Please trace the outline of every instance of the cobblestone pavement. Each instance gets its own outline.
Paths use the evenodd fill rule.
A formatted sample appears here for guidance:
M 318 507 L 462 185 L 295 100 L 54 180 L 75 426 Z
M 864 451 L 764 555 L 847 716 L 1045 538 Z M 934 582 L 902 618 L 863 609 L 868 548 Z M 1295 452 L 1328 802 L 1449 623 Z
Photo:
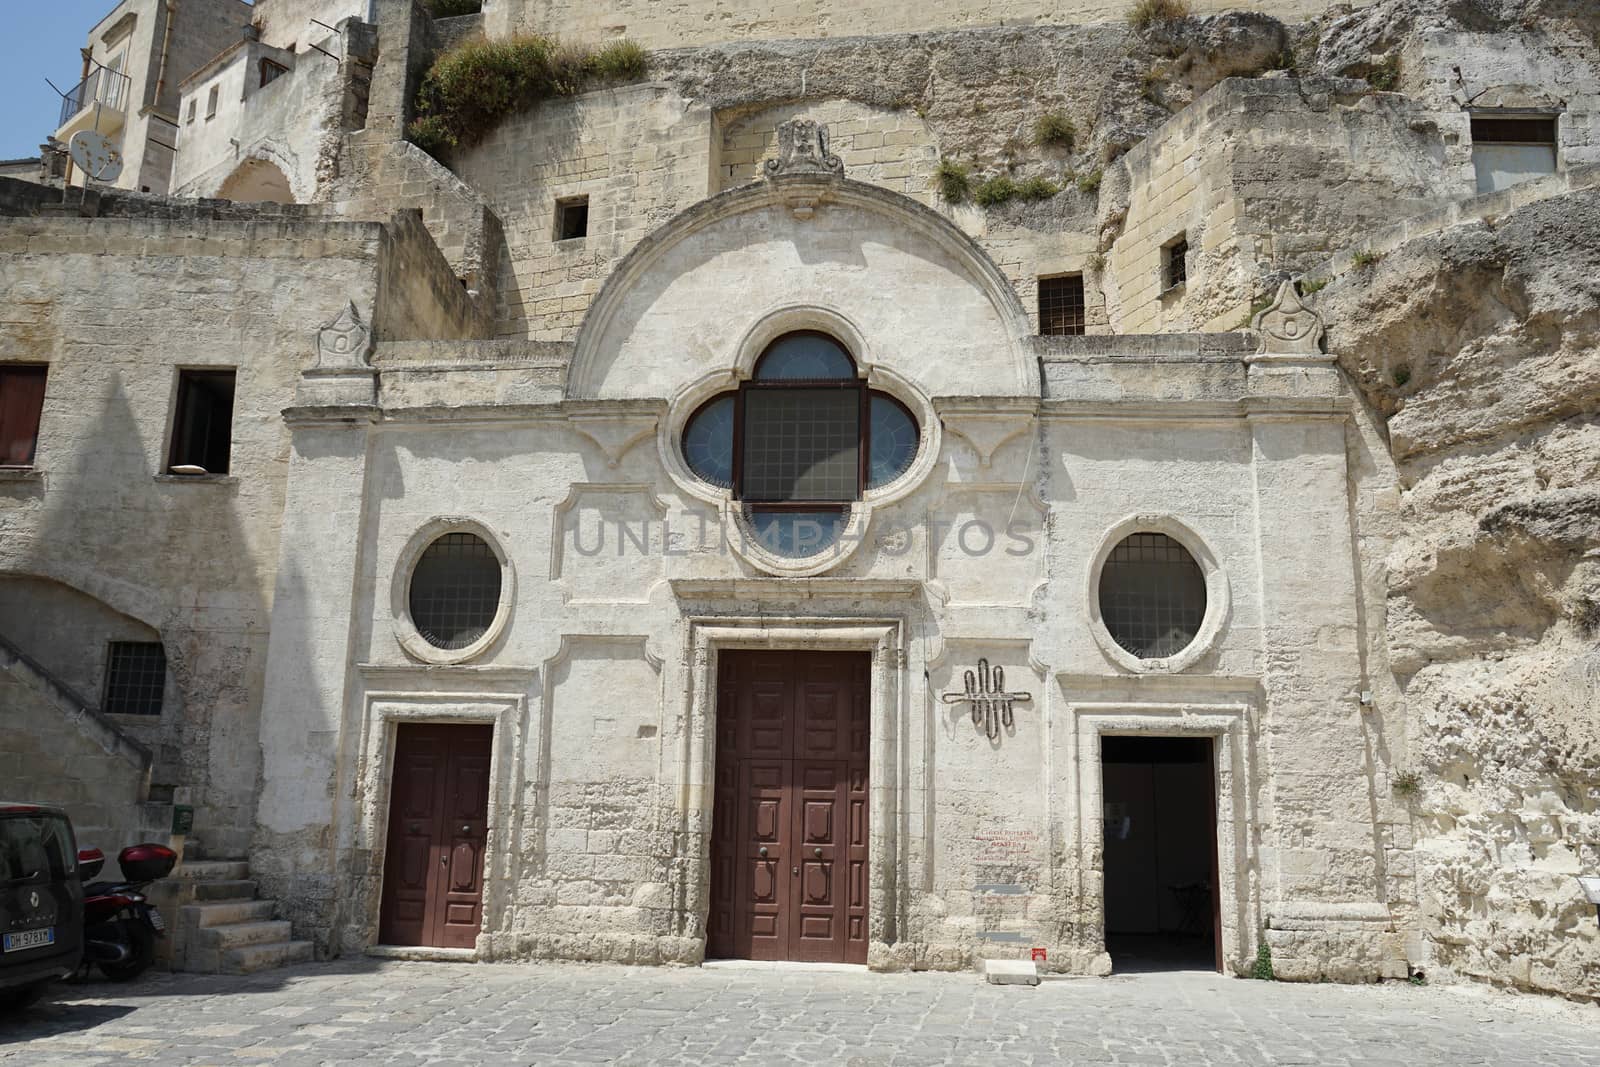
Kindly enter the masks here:
M 386 1067 L 434 1065 L 803 1063 L 858 1066 L 944 1063 L 1311 1064 L 1349 1065 L 1488 1064 L 1600 1066 L 1600 1008 L 1473 987 L 1280 985 L 1189 973 L 1051 980 L 1036 988 L 986 986 L 973 974 L 884 975 L 775 969 L 645 969 L 597 965 L 473 965 L 363 961 L 305 965 L 253 976 L 153 975 L 131 985 L 66 986 L 22 1016 L 0 1023 L 0 1063 L 81 1067 L 98 1064 L 382 1064 Z

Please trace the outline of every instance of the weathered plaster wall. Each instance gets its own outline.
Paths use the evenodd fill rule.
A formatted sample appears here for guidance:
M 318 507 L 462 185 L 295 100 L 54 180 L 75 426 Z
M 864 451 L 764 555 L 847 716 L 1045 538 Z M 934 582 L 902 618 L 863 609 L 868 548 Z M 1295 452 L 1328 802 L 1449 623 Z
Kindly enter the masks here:
M 366 19 L 370 0 L 257 0 L 252 10 L 251 22 L 259 28 L 262 42 L 276 48 L 292 49 L 297 52 L 310 52 L 307 42 L 314 42 L 326 48 L 327 26 L 337 26 L 346 18 Z M 319 27 L 313 19 L 326 25 Z

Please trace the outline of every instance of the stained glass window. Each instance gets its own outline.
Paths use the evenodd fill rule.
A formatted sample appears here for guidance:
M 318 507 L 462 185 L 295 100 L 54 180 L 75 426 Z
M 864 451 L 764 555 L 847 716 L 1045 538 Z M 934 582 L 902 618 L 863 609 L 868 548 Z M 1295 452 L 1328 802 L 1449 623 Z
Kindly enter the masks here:
M 920 436 L 916 422 L 903 405 L 886 394 L 873 393 L 870 398 L 870 442 L 867 481 L 867 488 L 877 488 L 895 481 L 908 470 L 917 453 Z
M 856 375 L 853 360 L 837 342 L 819 333 L 799 332 L 782 336 L 770 346 L 757 363 L 754 376 L 757 381 L 854 379 Z
M 692 471 L 701 479 L 720 488 L 731 488 L 733 484 L 735 395 L 722 394 L 703 406 L 690 418 L 683 435 L 684 456 Z

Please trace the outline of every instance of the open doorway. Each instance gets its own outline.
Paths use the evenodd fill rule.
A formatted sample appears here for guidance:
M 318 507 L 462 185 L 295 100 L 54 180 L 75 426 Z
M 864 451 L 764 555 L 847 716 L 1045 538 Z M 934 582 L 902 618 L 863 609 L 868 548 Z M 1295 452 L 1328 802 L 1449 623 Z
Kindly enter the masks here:
M 1104 800 L 1105 941 L 1116 972 L 1193 969 L 1220 970 L 1216 854 L 1216 814 L 1211 738 L 1103 736 L 1101 746 Z

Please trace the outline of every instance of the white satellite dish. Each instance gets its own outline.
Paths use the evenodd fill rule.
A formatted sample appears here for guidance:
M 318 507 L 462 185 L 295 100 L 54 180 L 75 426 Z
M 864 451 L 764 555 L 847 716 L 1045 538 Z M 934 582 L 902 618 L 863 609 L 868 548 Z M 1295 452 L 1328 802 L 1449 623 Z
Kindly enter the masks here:
M 73 162 L 92 180 L 107 182 L 114 181 L 121 173 L 123 160 L 119 148 L 106 137 L 95 130 L 85 130 L 73 135 L 69 143 L 69 153 Z

